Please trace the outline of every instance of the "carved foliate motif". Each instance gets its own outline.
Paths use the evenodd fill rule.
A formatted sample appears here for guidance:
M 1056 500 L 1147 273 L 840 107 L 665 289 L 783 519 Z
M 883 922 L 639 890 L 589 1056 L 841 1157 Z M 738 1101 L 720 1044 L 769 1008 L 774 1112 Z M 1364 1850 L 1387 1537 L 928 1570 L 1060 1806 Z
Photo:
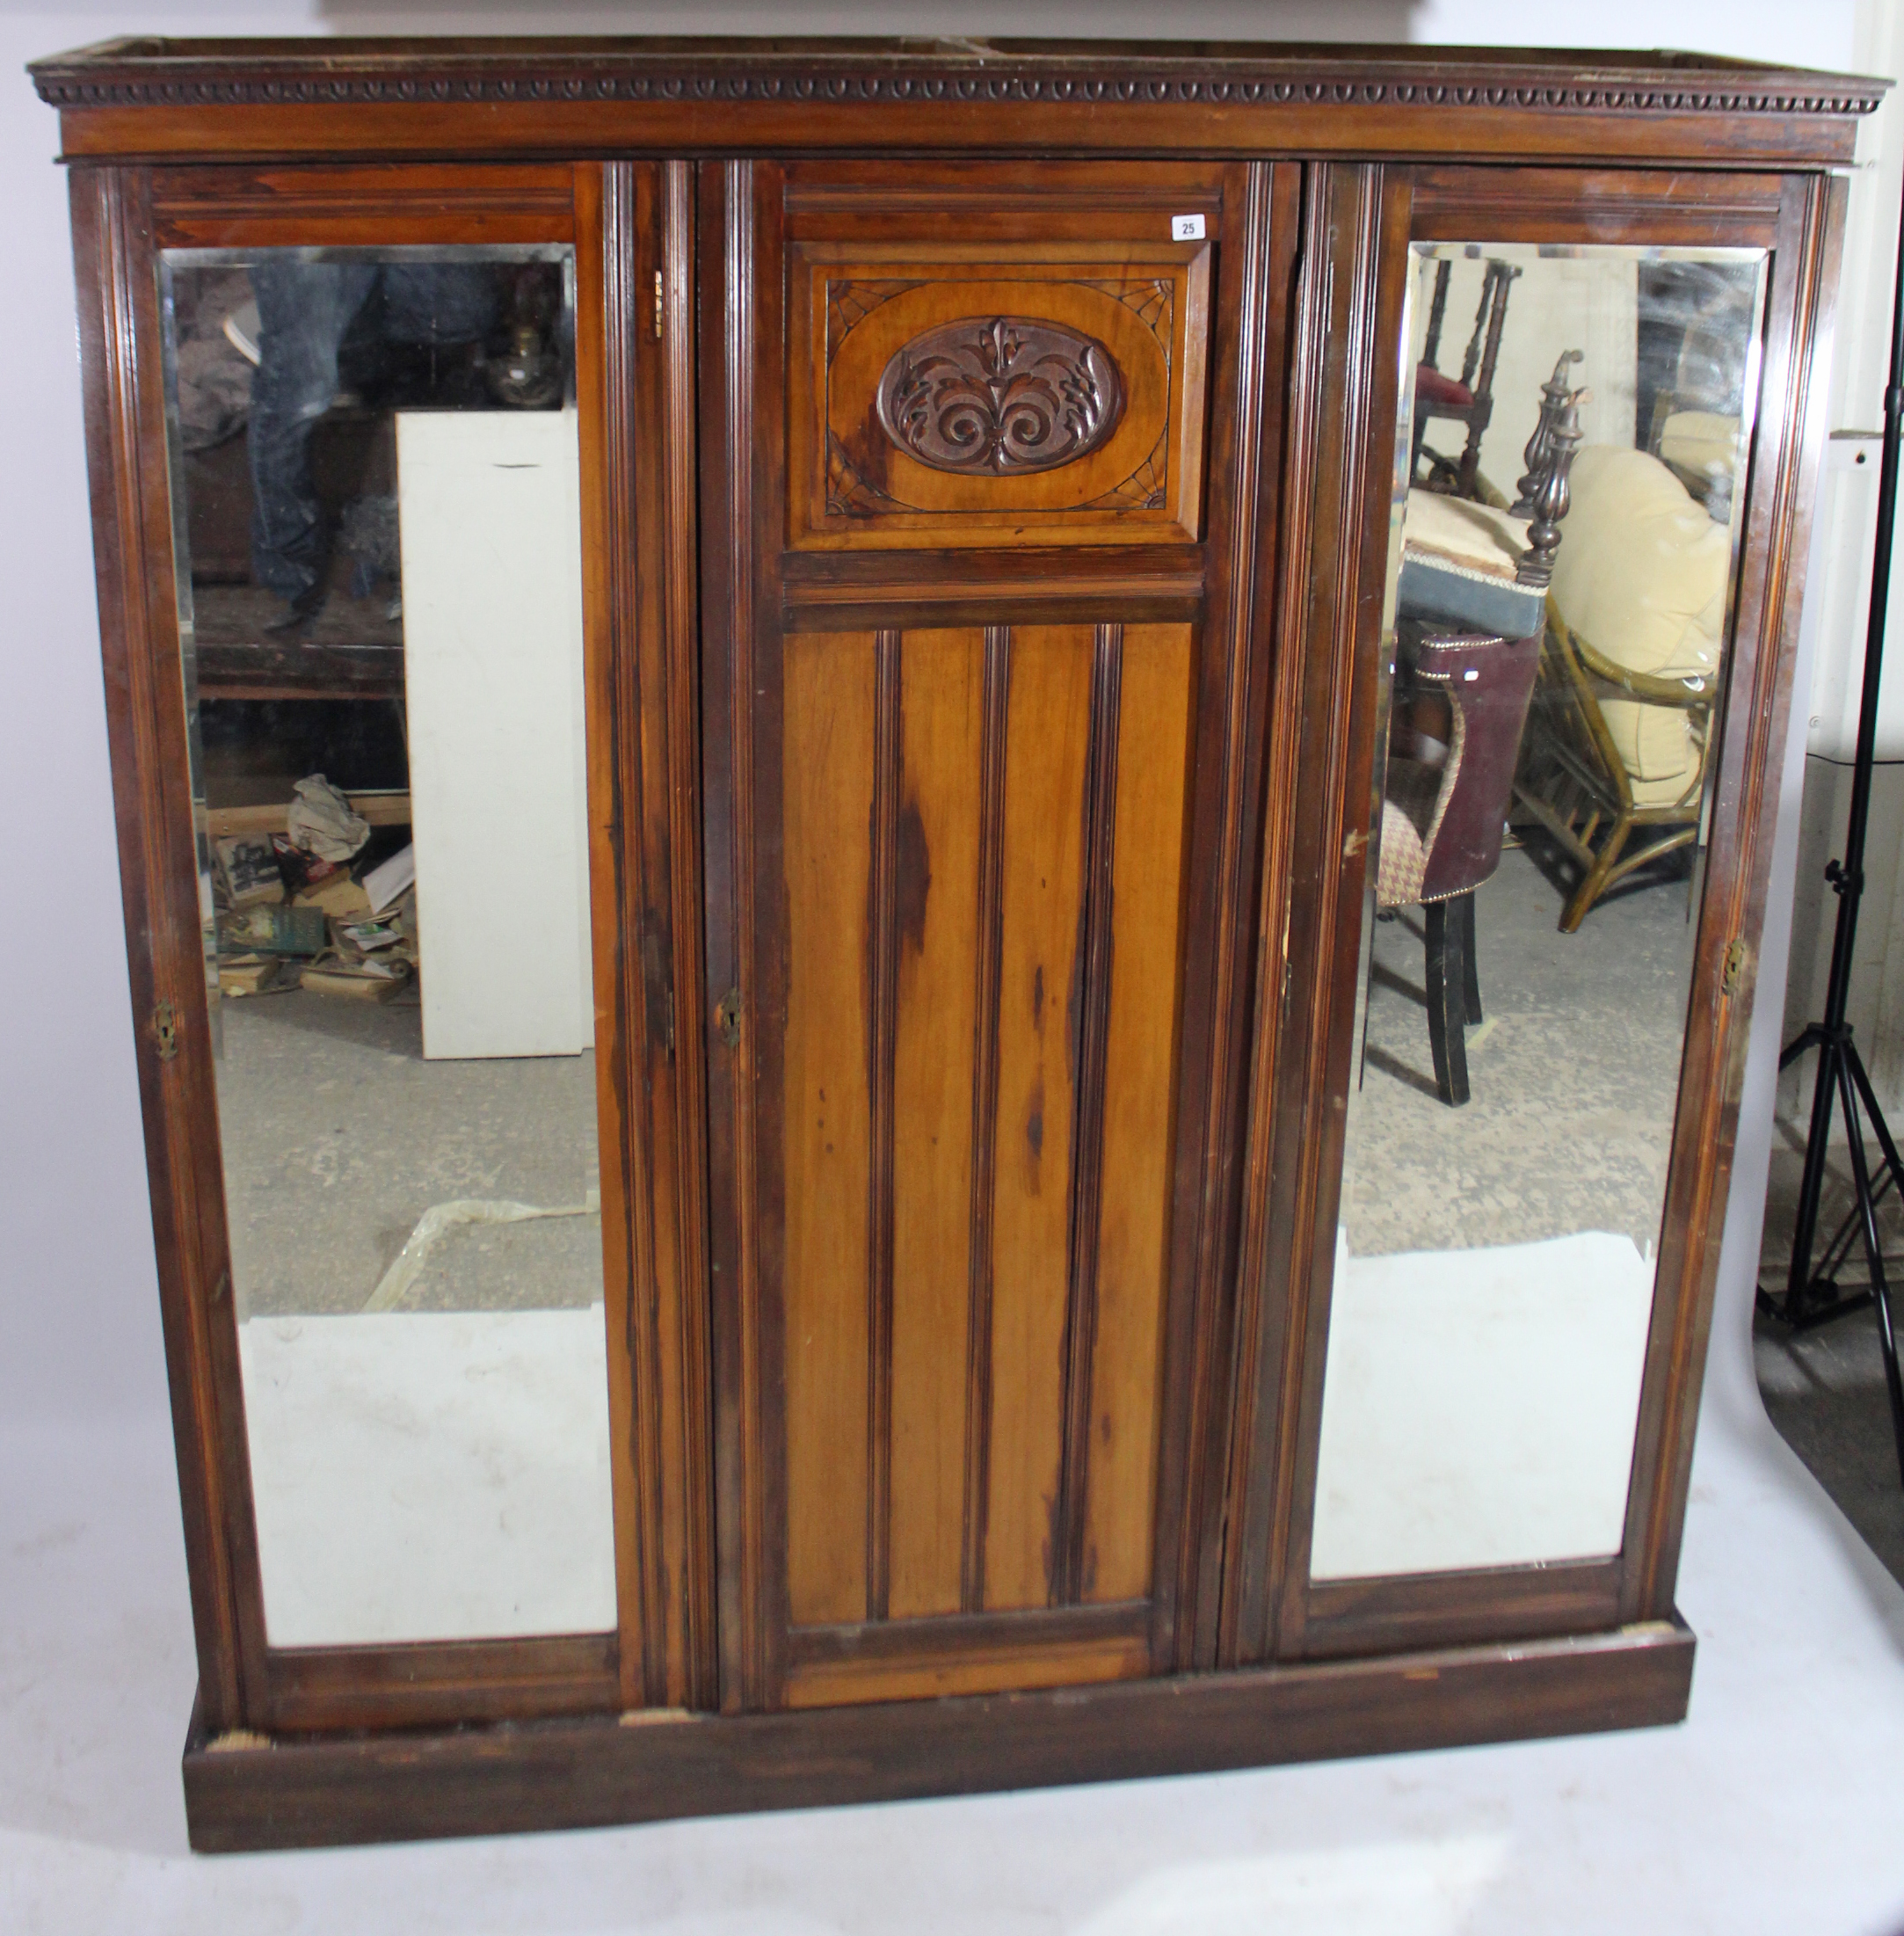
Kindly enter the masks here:
M 1101 342 L 1057 324 L 1014 317 L 963 317 L 926 331 L 896 352 L 880 378 L 875 400 L 879 423 L 894 445 L 920 463 L 941 471 L 1004 476 L 1047 471 L 1083 458 L 1106 443 L 1122 416 L 1125 395 L 1117 366 Z

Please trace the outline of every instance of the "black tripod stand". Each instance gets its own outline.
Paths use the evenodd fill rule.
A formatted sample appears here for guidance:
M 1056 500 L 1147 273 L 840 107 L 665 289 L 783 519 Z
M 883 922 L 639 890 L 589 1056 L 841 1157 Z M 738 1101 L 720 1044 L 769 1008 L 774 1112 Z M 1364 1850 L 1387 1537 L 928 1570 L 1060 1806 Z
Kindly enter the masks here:
M 1893 1186 L 1904 1190 L 1904 1168 L 1846 1020 L 1864 870 L 1899 479 L 1900 440 L 1904 440 L 1904 225 L 1900 225 L 1889 375 L 1885 398 L 1876 535 L 1860 712 L 1845 855 L 1825 871 L 1839 899 L 1824 1018 L 1808 1024 L 1780 1055 L 1781 1070 L 1813 1048 L 1819 1058 L 1790 1267 L 1783 1296 L 1759 1290 L 1758 1308 L 1796 1330 L 1807 1330 L 1872 1302 L 1876 1308 L 1900 1477 L 1904 1479 L 1904 1391 L 1876 1216 L 1877 1205 Z M 1843 1110 L 1855 1202 L 1813 1271 L 1813 1256 L 1835 1100 Z M 1857 1236 L 1862 1238 L 1869 1274 L 1868 1289 L 1841 1289 L 1836 1277 Z M 1864 1144 L 1867 1122 L 1882 1154 L 1883 1175 L 1874 1189 Z

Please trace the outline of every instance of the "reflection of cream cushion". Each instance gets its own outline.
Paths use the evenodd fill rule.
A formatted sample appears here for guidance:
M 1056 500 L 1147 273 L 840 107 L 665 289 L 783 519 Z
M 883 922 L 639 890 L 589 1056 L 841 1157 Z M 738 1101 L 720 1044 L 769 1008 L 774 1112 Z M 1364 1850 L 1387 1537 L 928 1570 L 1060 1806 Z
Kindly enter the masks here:
M 1571 475 L 1571 503 L 1555 567 L 1551 597 L 1564 621 L 1604 658 L 1629 670 L 1668 678 L 1716 673 L 1719 666 L 1730 558 L 1730 530 L 1713 522 L 1661 462 L 1645 452 L 1587 445 L 1578 452 Z M 1619 698 L 1610 689 L 1602 693 L 1602 709 L 1610 736 L 1630 773 L 1639 804 L 1662 804 L 1675 799 L 1696 775 L 1701 752 L 1690 717 L 1682 710 Z
M 1740 417 L 1685 411 L 1669 416 L 1660 432 L 1659 454 L 1663 462 L 1714 480 L 1731 477 L 1735 468 L 1741 423 Z

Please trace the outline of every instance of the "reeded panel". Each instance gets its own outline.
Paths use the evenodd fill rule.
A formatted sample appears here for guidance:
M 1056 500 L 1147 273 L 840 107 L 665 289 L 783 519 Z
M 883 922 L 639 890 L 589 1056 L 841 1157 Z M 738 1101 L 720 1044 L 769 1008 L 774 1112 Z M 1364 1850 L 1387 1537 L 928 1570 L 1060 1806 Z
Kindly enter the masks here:
M 1142 1600 L 1150 1591 L 1162 1346 L 1195 637 L 1189 625 L 1068 626 L 789 635 L 784 656 L 784 812 L 788 986 L 784 1046 L 788 1612 L 795 1628 Z

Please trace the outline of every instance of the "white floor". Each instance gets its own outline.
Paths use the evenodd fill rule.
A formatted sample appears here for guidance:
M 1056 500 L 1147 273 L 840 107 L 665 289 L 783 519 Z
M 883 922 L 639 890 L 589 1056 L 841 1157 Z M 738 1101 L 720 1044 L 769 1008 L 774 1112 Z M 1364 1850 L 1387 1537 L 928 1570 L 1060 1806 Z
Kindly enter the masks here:
M 473 1843 L 207 1860 L 186 1852 L 177 1765 L 193 1676 L 169 1436 L 163 1418 L 131 1422 L 91 1443 L 69 1436 L 0 1440 L 0 1470 L 25 1475 L 0 1498 L 0 1929 L 13 1936 L 229 1932 L 349 1936 L 593 1936 L 615 1930 L 680 1936 L 923 1936 L 939 1931 L 1043 1936 L 1561 1936 L 1561 1932 L 1889 1936 L 1904 1928 L 1904 1591 L 1884 1575 L 1763 1419 L 1736 1326 L 1715 1343 L 1679 1598 L 1700 1640 L 1690 1721 L 1678 1729 L 1091 1788 Z

